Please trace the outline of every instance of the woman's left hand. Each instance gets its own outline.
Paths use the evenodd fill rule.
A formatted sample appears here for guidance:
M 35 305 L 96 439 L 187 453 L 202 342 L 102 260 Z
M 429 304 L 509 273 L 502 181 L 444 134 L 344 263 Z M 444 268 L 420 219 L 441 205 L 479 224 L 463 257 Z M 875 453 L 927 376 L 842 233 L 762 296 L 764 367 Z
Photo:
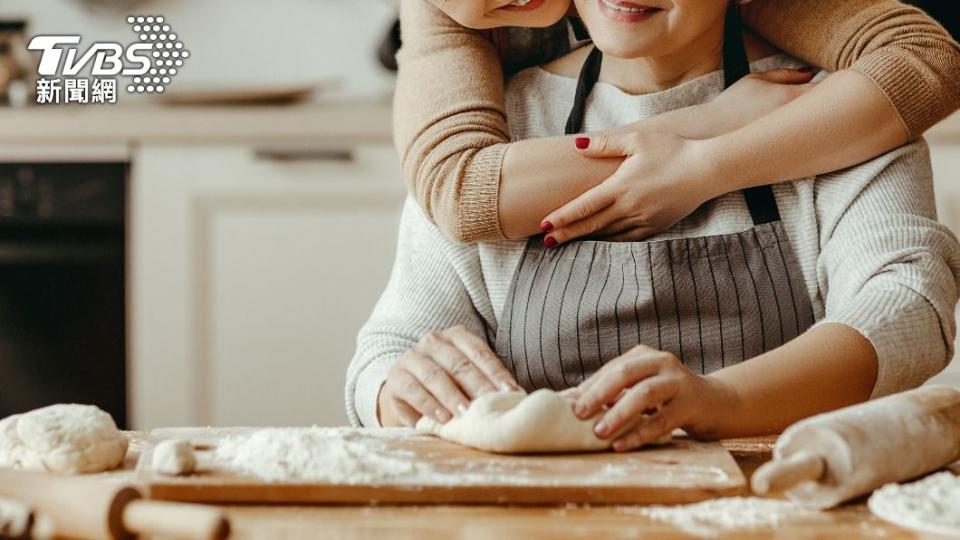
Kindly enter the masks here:
M 550 214 L 544 220 L 544 231 L 549 233 L 545 240 L 549 248 L 587 235 L 610 241 L 636 241 L 668 228 L 688 215 L 705 202 L 721 194 L 716 182 L 703 181 L 712 175 L 707 166 L 710 160 L 701 148 L 704 141 L 687 139 L 671 133 L 640 131 L 631 133 L 594 135 L 577 138 L 578 144 L 588 144 L 580 152 L 587 157 L 606 158 L 613 156 L 627 156 L 615 174 Z
M 714 378 L 693 373 L 674 355 L 639 344 L 627 353 L 609 362 L 577 388 L 574 411 L 580 419 L 589 418 L 604 410 L 605 405 L 610 405 L 595 426 L 595 433 L 601 438 L 617 437 L 613 443 L 614 450 L 620 452 L 635 449 L 658 439 L 680 426 L 692 436 L 709 438 L 711 420 L 719 415 L 731 413 L 736 402 L 734 393 Z

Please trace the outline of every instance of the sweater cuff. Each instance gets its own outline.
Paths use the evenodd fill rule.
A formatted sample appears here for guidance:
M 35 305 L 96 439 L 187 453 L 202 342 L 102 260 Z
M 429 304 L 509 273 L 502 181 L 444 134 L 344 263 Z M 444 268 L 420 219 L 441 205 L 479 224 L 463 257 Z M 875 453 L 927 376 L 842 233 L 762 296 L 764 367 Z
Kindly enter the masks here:
M 901 55 L 884 50 L 879 50 L 856 61 L 852 69 L 863 74 L 876 83 L 895 109 L 905 129 L 912 139 L 923 133 L 930 127 L 954 111 L 956 105 L 952 100 L 944 99 L 935 91 L 935 87 L 918 72 L 916 62 Z M 951 90 L 958 91 L 960 87 Z
M 353 403 L 359 420 L 363 427 L 382 427 L 378 417 L 378 401 L 379 393 L 387 377 L 389 371 L 396 361 L 394 357 L 380 357 L 367 365 L 360 373 L 357 378 Z
M 841 309 L 816 323 L 814 327 L 828 323 L 843 324 L 857 331 L 871 343 L 877 355 L 877 378 L 871 395 L 872 399 L 917 387 L 943 369 L 951 353 L 949 346 L 945 345 L 939 318 L 926 302 L 904 302 L 903 294 L 892 291 L 877 291 L 860 295 Z
M 458 239 L 463 243 L 473 243 L 481 241 L 505 240 L 498 218 L 499 207 L 498 203 L 501 170 L 507 144 L 497 144 L 480 150 L 474 155 L 466 169 L 460 187 L 458 214 Z

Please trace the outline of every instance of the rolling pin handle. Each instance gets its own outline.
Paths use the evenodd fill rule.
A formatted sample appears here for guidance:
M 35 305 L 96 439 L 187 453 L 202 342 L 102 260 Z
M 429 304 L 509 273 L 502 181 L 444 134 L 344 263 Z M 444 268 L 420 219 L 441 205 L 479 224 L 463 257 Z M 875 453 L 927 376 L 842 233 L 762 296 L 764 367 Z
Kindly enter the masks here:
M 122 519 L 123 527 L 129 532 L 135 535 L 155 536 L 188 540 L 221 540 L 227 538 L 230 533 L 229 523 L 222 511 L 208 506 L 148 500 L 135 500 L 125 506 Z
M 799 452 L 784 459 L 771 461 L 760 467 L 753 475 L 751 479 L 751 486 L 754 492 L 762 495 L 767 493 L 784 491 L 802 482 L 811 480 L 815 481 L 821 479 L 826 471 L 826 465 L 822 457 L 808 452 Z

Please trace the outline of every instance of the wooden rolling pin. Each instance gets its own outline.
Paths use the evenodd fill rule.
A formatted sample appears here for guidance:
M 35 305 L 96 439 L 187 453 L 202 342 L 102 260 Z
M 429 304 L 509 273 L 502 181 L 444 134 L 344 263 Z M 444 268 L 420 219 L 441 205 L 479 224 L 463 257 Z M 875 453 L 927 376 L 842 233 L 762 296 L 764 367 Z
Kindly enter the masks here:
M 960 459 L 960 390 L 945 386 L 928 386 L 806 419 L 791 426 L 778 438 L 774 448 L 774 459 L 757 470 L 750 481 L 755 493 L 783 492 L 792 500 L 812 508 L 825 509 L 869 492 L 887 483 L 908 480 L 939 469 Z
M 188 540 L 219 540 L 229 536 L 229 523 L 220 510 L 206 506 L 144 500 L 140 491 L 131 485 L 86 477 L 60 476 L 4 470 L 0 470 L 0 496 L 16 500 L 49 517 L 57 537 L 129 539 L 139 535 L 158 536 Z

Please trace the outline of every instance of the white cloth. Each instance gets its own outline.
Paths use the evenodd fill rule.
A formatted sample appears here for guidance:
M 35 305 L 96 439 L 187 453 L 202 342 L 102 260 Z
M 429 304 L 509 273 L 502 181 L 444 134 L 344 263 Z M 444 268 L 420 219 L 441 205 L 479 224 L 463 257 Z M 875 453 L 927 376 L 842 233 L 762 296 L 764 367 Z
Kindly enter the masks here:
M 783 222 L 797 256 L 818 323 L 841 322 L 861 332 L 875 347 L 880 365 L 873 397 L 917 386 L 944 368 L 952 357 L 955 328 L 954 311 L 960 286 L 960 245 L 948 229 L 937 222 L 928 147 L 918 140 L 859 166 L 821 176 L 773 186 Z M 392 276 L 371 317 L 358 335 L 358 349 L 348 369 L 346 404 L 353 425 L 377 425 L 376 399 L 390 366 L 425 333 L 461 324 L 491 342 L 524 241 L 509 241 L 459 245 L 445 238 L 410 198 L 401 218 L 397 256 Z M 516 139 L 562 135 L 577 81 L 534 68 L 519 72 L 509 83 L 505 94 L 511 131 Z M 674 109 L 709 101 L 723 90 L 723 73 L 718 71 L 653 95 L 630 95 L 609 84 L 598 83 L 590 96 L 584 130 L 593 131 L 633 122 Z M 734 233 L 753 226 L 741 193 L 727 194 L 651 240 Z M 754 71 L 802 65 L 782 54 L 752 63 Z

